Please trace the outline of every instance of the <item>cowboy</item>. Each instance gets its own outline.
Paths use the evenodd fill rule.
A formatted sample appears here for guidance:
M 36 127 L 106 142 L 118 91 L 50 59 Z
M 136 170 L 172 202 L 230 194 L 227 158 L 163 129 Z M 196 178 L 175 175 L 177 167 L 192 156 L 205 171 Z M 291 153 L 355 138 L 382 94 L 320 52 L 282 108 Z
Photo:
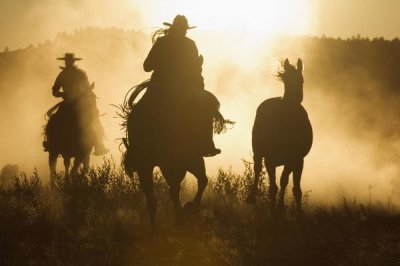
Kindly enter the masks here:
M 195 28 L 190 26 L 185 16 L 181 15 L 177 15 L 174 19 L 172 24 L 167 22 L 163 23 L 170 28 L 165 30 L 165 36 L 159 37 L 151 49 L 143 65 L 145 71 L 149 72 L 153 71 L 149 88 L 149 95 L 155 95 L 165 103 L 171 105 L 179 106 L 185 105 L 189 110 L 191 103 L 190 98 L 201 97 L 201 91 L 204 91 L 204 83 L 202 73 L 202 69 L 203 57 L 199 55 L 195 42 L 186 36 L 187 30 Z M 207 120 L 208 126 L 204 127 L 204 123 L 198 123 L 203 124 L 196 135 L 203 134 L 198 138 L 203 147 L 202 150 L 203 156 L 213 156 L 219 154 L 222 150 L 215 148 L 213 140 L 213 132 L 208 129 L 212 127 L 212 116 Z M 196 113 L 197 118 L 202 109 L 193 107 L 192 113 Z M 193 93 L 190 91 L 198 91 Z
M 103 129 L 99 117 L 99 112 L 96 105 L 96 97 L 92 90 L 95 84 L 90 85 L 88 78 L 86 73 L 75 65 L 75 61 L 83 60 L 80 58 L 76 58 L 73 53 L 66 53 L 64 57 L 56 59 L 65 61 L 65 67 L 60 67 L 62 70 L 57 77 L 52 88 L 52 93 L 54 97 L 61 97 L 65 100 L 57 112 L 65 112 L 67 109 L 76 111 L 78 116 L 80 119 L 82 129 L 84 130 L 88 128 L 95 138 L 95 144 L 94 146 L 95 150 L 94 155 L 99 156 L 106 154 L 109 150 L 104 146 L 103 139 Z

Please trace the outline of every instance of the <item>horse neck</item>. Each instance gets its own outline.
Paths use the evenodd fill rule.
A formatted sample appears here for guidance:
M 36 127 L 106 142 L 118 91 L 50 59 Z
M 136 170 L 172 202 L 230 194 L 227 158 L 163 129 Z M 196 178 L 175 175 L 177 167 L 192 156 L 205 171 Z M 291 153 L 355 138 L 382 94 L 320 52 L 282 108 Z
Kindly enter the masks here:
M 285 89 L 283 99 L 288 102 L 301 104 L 301 103 L 303 99 L 303 90 L 302 86 L 299 88 L 288 86 L 285 83 Z

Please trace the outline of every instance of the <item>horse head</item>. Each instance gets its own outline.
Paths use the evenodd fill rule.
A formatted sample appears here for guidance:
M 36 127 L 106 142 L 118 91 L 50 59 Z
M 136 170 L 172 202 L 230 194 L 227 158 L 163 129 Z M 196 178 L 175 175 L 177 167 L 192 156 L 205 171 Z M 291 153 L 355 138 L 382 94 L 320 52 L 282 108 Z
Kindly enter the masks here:
M 279 71 L 277 75 L 279 79 L 283 81 L 285 90 L 284 94 L 283 99 L 289 102 L 294 103 L 300 104 L 303 99 L 303 85 L 304 81 L 302 73 L 303 69 L 303 64 L 300 58 L 297 62 L 297 67 L 293 65 L 292 66 L 287 58 L 283 63 L 283 71 Z

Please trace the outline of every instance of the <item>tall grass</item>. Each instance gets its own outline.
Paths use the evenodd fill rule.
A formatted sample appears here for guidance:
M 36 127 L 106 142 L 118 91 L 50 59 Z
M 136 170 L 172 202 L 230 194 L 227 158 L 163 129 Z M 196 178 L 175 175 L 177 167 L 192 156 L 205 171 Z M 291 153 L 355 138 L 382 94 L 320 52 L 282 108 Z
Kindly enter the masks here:
M 250 205 L 245 202 L 253 176 L 251 165 L 247 163 L 244 173 L 239 174 L 229 170 L 220 170 L 216 177 L 211 178 L 199 213 L 187 214 L 180 223 L 176 223 L 172 205 L 168 195 L 168 187 L 160 174 L 155 172 L 155 191 L 158 201 L 158 209 L 155 230 L 150 227 L 143 195 L 137 178 L 129 179 L 113 161 L 105 161 L 101 167 L 93 168 L 85 175 L 81 174 L 68 178 L 57 175 L 54 187 L 43 184 L 36 172 L 29 177 L 22 175 L 16 178 L 12 186 L 0 189 L 0 264 L 11 265 L 397 265 L 400 261 L 400 213 L 395 209 L 369 202 L 365 205 L 357 202 L 344 200 L 336 206 L 306 206 L 304 214 L 299 215 L 292 206 L 292 201 L 288 198 L 286 211 L 277 211 L 270 205 L 267 195 L 268 181 L 263 177 L 256 205 Z M 193 198 L 190 184 L 184 184 L 182 198 Z

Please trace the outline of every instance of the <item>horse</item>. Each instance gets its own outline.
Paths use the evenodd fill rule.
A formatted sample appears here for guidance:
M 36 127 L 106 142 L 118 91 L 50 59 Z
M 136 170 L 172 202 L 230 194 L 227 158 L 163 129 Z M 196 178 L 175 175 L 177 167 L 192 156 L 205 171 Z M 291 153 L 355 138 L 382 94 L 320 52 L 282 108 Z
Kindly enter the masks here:
M 167 108 L 168 112 L 163 114 L 168 118 L 169 126 L 160 127 L 153 121 L 159 121 L 155 116 L 154 107 L 160 108 L 160 102 L 149 104 L 142 104 L 149 99 L 147 91 L 137 103 L 133 104 L 136 97 L 145 89 L 149 86 L 149 80 L 137 86 L 130 96 L 128 101 L 124 99 L 125 107 L 121 106 L 125 115 L 125 127 L 127 135 L 123 140 L 126 148 L 126 151 L 123 157 L 123 164 L 126 174 L 132 178 L 135 172 L 138 175 L 142 191 L 144 192 L 147 207 L 150 218 L 151 225 L 155 226 L 155 217 L 157 205 L 153 190 L 153 169 L 158 166 L 162 174 L 169 186 L 169 194 L 174 206 L 175 213 L 177 220 L 184 212 L 191 211 L 195 211 L 199 208 L 203 193 L 208 183 L 208 179 L 206 172 L 205 162 L 202 154 L 199 150 L 199 143 L 196 143 L 193 139 L 194 130 L 184 123 L 180 125 L 178 121 L 182 121 L 182 115 L 189 113 L 181 110 L 178 113 L 174 106 L 173 108 Z M 179 196 L 181 187 L 179 187 L 187 172 L 192 173 L 197 180 L 197 192 L 193 200 L 187 203 L 182 207 Z M 222 130 L 215 130 L 217 128 L 221 129 L 225 123 L 230 123 L 224 119 L 217 110 L 218 115 L 214 118 L 214 131 L 220 134 Z M 219 101 L 210 93 L 204 90 L 204 95 L 217 103 Z M 163 131 L 163 137 L 160 138 L 159 131 Z M 220 123 L 215 124 L 218 119 Z M 151 111 L 146 106 L 150 106 Z
M 283 64 L 283 71 L 278 72 L 278 77 L 284 84 L 285 93 L 283 97 L 279 97 L 267 99 L 258 106 L 252 132 L 252 142 L 255 179 L 248 198 L 251 202 L 255 201 L 255 197 L 257 192 L 264 160 L 270 184 L 269 189 L 269 194 L 271 202 L 275 207 L 278 188 L 276 181 L 276 167 L 280 166 L 284 166 L 280 182 L 280 189 L 278 205 L 280 208 L 284 208 L 284 203 L 285 191 L 288 184 L 289 176 L 293 172 L 293 192 L 297 210 L 301 211 L 301 204 L 302 192 L 300 184 L 304 163 L 304 158 L 309 152 L 311 148 L 313 140 L 313 136 L 312 127 L 305 109 L 301 104 L 303 97 L 303 63 L 299 58 L 297 64 L 297 68 L 286 59 Z
M 77 173 L 80 166 L 83 165 L 82 172 L 87 172 L 89 168 L 90 158 L 95 142 L 95 138 L 93 132 L 91 130 L 85 129 L 87 118 L 85 114 L 89 99 L 83 97 L 72 103 L 68 103 L 64 100 L 49 109 L 46 115 L 48 121 L 44 129 L 44 133 L 47 139 L 43 142 L 44 149 L 49 153 L 50 183 L 53 184 L 56 173 L 56 167 L 58 156 L 61 155 L 63 159 L 65 169 L 64 176 L 68 177 Z M 70 172 L 71 159 L 74 158 L 72 169 Z

